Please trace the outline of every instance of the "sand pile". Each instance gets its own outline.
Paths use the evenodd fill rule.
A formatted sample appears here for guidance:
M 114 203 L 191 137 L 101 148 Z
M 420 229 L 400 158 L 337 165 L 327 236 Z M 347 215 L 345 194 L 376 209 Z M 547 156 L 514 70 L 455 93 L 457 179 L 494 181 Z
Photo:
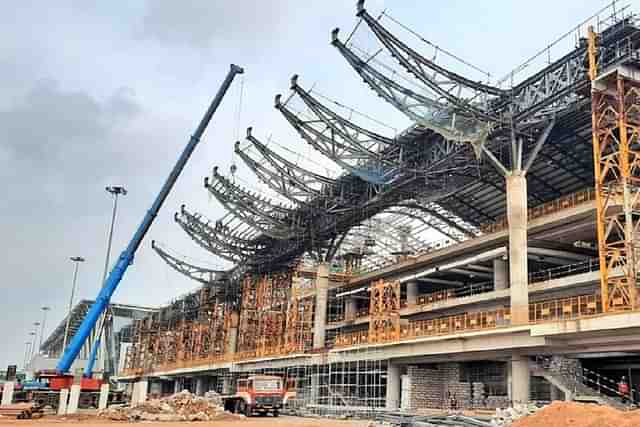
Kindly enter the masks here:
M 512 427 L 626 427 L 636 427 L 640 426 L 640 411 L 622 411 L 606 406 L 591 404 L 584 404 L 572 402 L 555 402 L 532 415 L 527 416 L 516 421 L 512 425 Z
M 111 407 L 98 412 L 98 416 L 119 421 L 207 421 L 219 419 L 225 417 L 235 417 L 225 412 L 220 397 L 216 394 L 209 391 L 205 397 L 199 397 L 185 390 L 171 396 L 160 399 L 155 399 L 149 400 L 134 407 Z

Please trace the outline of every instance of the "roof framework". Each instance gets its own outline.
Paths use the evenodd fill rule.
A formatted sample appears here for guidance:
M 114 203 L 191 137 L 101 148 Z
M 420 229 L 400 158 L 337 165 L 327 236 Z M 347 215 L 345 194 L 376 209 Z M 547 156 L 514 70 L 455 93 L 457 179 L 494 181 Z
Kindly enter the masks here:
M 298 76 L 292 77 L 290 97 L 275 96 L 275 106 L 304 142 L 342 168 L 342 175 L 329 177 L 300 166 L 255 137 L 249 127 L 245 146 L 237 141 L 234 151 L 262 182 L 289 203 L 279 203 L 239 185 L 215 171 L 212 180 L 205 179 L 205 186 L 230 213 L 215 223 L 183 207 L 175 220 L 193 240 L 215 255 L 239 265 L 234 271 L 276 271 L 309 256 L 318 261 L 326 261 L 359 251 L 371 268 L 393 261 L 396 255 L 431 250 L 440 238 L 455 242 L 478 235 L 479 225 L 497 220 L 505 214 L 505 182 L 491 162 L 514 168 L 519 151 L 527 163 L 529 204 L 535 206 L 593 185 L 589 79 L 587 74 L 586 43 L 582 43 L 516 84 L 507 87 L 476 81 L 438 63 L 403 41 L 385 20 L 369 15 L 362 1 L 358 2 L 359 31 L 367 31 L 379 45 L 372 53 L 357 46 L 350 36 L 343 42 L 337 29 L 332 32 L 332 45 L 375 94 L 409 118 L 414 124 L 404 132 L 392 137 L 373 131 L 334 110 L 300 85 Z M 602 67 L 640 59 L 640 33 L 634 17 L 604 9 L 594 19 L 600 24 L 599 61 Z M 201 282 L 198 270 L 179 266 L 180 260 L 163 257 L 172 267 Z M 303 112 L 292 108 L 294 101 L 305 107 Z M 512 79 L 526 64 L 510 74 Z M 393 62 L 381 61 L 383 54 Z

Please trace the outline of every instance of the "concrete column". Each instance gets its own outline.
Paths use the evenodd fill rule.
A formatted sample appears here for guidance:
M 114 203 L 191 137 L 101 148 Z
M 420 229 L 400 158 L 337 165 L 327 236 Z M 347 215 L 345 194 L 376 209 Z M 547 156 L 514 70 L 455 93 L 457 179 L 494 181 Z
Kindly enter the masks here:
M 182 382 L 180 378 L 176 378 L 174 381 L 174 393 L 179 393 L 181 390 L 182 392 L 182 386 L 181 384 Z
M 509 262 L 511 310 L 511 321 L 515 326 L 529 323 L 528 306 L 528 277 L 527 254 L 527 188 L 526 177 L 519 175 L 511 175 L 506 178 L 507 192 L 507 210 L 509 238 Z
M 153 397 L 160 397 L 162 394 L 162 389 L 163 389 L 161 381 L 150 381 L 149 386 L 149 394 Z
M 134 382 L 133 385 L 132 389 L 131 394 L 130 406 L 133 407 L 137 406 L 139 403 L 139 382 Z
M 401 370 L 399 365 L 389 362 L 387 369 L 386 398 L 386 406 L 385 404 L 387 410 L 395 410 L 399 409 L 400 405 L 401 376 Z
M 357 311 L 357 301 L 355 297 L 353 296 L 347 296 L 345 302 L 345 320 L 350 320 L 355 319 Z
M 145 379 L 143 379 L 138 382 L 138 401 L 139 403 L 143 403 L 147 400 L 148 386 L 148 381 Z
M 418 292 L 418 282 L 416 281 L 410 281 L 406 283 L 406 287 L 407 305 L 410 306 L 415 305 L 417 304 Z
M 110 387 L 108 381 L 107 383 L 103 383 L 100 388 L 99 404 L 98 409 L 106 409 L 108 403 L 109 389 Z
M 222 388 L 222 394 L 231 394 L 232 391 L 231 388 L 232 387 L 231 378 L 227 376 L 226 375 L 223 379 Z
M 328 296 L 329 274 L 329 263 L 322 263 L 318 265 L 316 280 L 316 297 L 314 317 L 314 334 L 313 345 L 314 349 L 321 349 L 325 347 L 326 325 L 327 302 Z
M 81 389 L 81 384 L 73 384 L 70 389 L 69 400 L 67 408 L 67 414 L 73 414 L 77 413 L 78 409 L 80 395 Z
M 493 268 L 494 290 L 500 290 L 507 289 L 509 282 L 508 274 L 509 270 L 507 261 L 499 258 L 493 260 Z
M 204 377 L 197 377 L 196 380 L 196 389 L 195 394 L 198 396 L 203 396 L 205 391 L 204 389 L 205 387 L 205 382 L 206 378 Z
M 16 384 L 12 381 L 7 381 L 9 382 L 4 383 L 3 387 L 1 405 L 8 405 L 12 404 L 15 385 Z
M 231 325 L 228 332 L 229 336 L 228 343 L 227 354 L 232 355 L 236 354 L 237 348 L 238 331 L 239 323 L 239 313 L 234 310 L 231 314 Z
M 511 400 L 515 403 L 527 403 L 530 398 L 530 374 L 529 361 L 527 357 L 513 355 L 511 362 Z
M 62 389 L 60 390 L 59 399 L 59 404 L 57 414 L 60 415 L 66 415 L 69 396 L 69 390 L 67 389 Z

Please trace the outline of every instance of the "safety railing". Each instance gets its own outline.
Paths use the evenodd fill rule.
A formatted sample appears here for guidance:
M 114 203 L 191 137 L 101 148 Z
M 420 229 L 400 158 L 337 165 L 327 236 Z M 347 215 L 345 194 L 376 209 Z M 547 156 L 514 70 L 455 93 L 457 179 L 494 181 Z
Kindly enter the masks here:
M 529 285 L 536 283 L 573 275 L 590 272 L 599 271 L 599 258 L 592 258 L 583 262 L 555 267 L 548 269 L 530 273 L 529 276 Z
M 592 187 L 577 192 L 528 209 L 528 221 L 567 209 L 572 208 L 587 202 L 595 200 L 595 191 Z M 509 224 L 505 215 L 492 223 L 481 225 L 481 231 L 484 233 L 495 233 L 507 229 Z
M 596 294 L 585 295 L 555 300 L 546 301 L 529 304 L 529 321 L 534 324 L 552 321 L 569 320 L 596 315 L 602 313 L 602 305 L 600 295 Z
M 408 325 L 401 326 L 401 340 L 411 339 L 428 336 L 446 335 L 463 332 L 497 328 L 510 325 L 510 310 L 507 308 L 496 310 L 462 314 L 427 320 L 410 321 Z

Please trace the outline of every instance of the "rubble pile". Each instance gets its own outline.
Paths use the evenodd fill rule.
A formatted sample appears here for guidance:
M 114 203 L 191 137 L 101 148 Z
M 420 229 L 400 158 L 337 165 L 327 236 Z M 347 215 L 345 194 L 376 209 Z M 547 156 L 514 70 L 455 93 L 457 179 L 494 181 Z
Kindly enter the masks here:
M 133 407 L 110 407 L 98 412 L 98 416 L 117 421 L 208 421 L 221 418 L 225 416 L 237 417 L 224 412 L 222 401 L 218 394 L 214 392 L 209 392 L 203 397 L 199 397 L 185 390 L 171 396 L 160 399 L 152 399 Z
M 497 408 L 494 416 L 492 417 L 491 424 L 497 427 L 511 427 L 515 421 L 533 414 L 542 409 L 534 404 L 516 404 L 515 406 L 504 409 Z
M 640 411 L 636 410 L 632 411 L 621 411 L 609 406 L 571 402 L 564 402 L 556 401 L 540 410 L 532 415 L 524 417 L 512 424 L 512 427 L 563 427 L 567 426 L 576 427 L 636 427 L 640 425 Z

